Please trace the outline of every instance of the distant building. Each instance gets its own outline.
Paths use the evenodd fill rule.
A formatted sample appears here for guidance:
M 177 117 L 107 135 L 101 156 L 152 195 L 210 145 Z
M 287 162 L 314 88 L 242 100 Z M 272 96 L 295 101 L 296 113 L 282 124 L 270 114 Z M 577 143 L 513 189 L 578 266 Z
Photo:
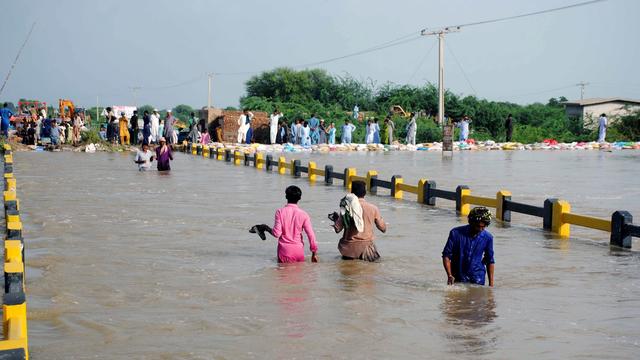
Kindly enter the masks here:
M 615 117 L 623 116 L 640 109 L 640 100 L 636 100 L 624 98 L 593 98 L 587 99 L 563 102 L 567 117 L 582 117 L 585 128 L 595 128 L 599 115 L 605 113 L 610 120 L 615 121 Z

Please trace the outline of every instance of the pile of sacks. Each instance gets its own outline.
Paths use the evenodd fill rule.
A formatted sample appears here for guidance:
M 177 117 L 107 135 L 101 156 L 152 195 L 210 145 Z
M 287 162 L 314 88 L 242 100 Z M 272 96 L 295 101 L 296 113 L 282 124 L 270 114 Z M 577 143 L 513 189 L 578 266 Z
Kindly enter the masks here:
M 233 151 L 237 150 L 244 153 L 253 154 L 257 152 L 280 153 L 292 153 L 315 152 L 326 153 L 333 152 L 400 151 L 442 151 L 442 142 L 437 142 L 408 145 L 395 142 L 391 145 L 373 144 L 337 144 L 333 145 L 323 144 L 307 146 L 288 144 L 276 144 L 272 145 L 262 144 L 236 144 L 232 145 L 219 143 L 211 143 L 209 147 L 226 147 Z M 464 142 L 453 142 L 453 151 L 479 151 L 502 150 L 510 151 L 519 150 L 596 150 L 600 149 L 607 150 L 640 149 L 640 142 L 624 142 L 608 143 L 586 142 L 559 143 L 555 140 L 549 139 L 539 143 L 525 144 L 511 142 L 499 143 L 491 140 L 483 141 L 475 141 L 470 139 Z

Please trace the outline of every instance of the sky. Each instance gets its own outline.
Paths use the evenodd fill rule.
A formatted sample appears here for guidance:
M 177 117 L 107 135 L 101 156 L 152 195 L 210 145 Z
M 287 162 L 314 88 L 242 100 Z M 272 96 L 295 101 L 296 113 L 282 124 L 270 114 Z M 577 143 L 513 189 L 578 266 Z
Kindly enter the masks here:
M 281 66 L 299 66 L 349 54 L 413 34 L 418 35 L 421 29 L 462 24 L 538 11 L 578 3 L 586 0 L 367 0 L 273 0 L 269 1 L 167 0 L 112 0 L 96 1 L 74 0 L 0 0 L 2 4 L 0 78 L 4 80 L 33 22 L 35 28 L 1 95 L 0 100 L 17 102 L 19 98 L 37 99 L 55 105 L 59 98 L 72 99 L 79 107 L 150 104 L 161 109 L 183 104 L 199 108 L 207 104 L 207 73 L 213 73 L 213 105 L 217 107 L 238 106 L 240 97 L 245 94 L 245 83 L 252 75 Z M 638 62 L 640 58 L 640 0 L 609 0 L 582 7 L 495 23 L 465 27 L 459 32 L 448 34 L 445 41 L 445 87 L 458 94 L 473 95 L 490 100 L 520 103 L 545 102 L 552 97 L 580 98 L 579 82 L 586 81 L 585 97 L 623 97 L 640 99 L 640 80 Z M 357 79 L 380 85 L 387 83 L 420 85 L 428 82 L 437 83 L 438 65 L 437 38 L 431 35 L 374 52 L 313 66 L 339 76 L 350 75 Z

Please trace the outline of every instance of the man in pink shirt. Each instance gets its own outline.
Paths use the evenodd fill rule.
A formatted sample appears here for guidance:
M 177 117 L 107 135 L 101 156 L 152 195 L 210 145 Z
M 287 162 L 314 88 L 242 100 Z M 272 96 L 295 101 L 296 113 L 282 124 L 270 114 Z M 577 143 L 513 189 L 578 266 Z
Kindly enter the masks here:
M 278 239 L 278 263 L 304 262 L 304 243 L 302 235 L 303 229 L 306 234 L 309 241 L 309 246 L 312 253 L 311 262 L 318 262 L 316 240 L 309 215 L 297 206 L 302 194 L 301 189 L 296 186 L 289 186 L 285 192 L 287 201 L 287 205 L 277 210 L 276 209 L 274 225 L 272 229 L 265 225 L 256 225 L 249 231 L 254 232 L 267 231 Z

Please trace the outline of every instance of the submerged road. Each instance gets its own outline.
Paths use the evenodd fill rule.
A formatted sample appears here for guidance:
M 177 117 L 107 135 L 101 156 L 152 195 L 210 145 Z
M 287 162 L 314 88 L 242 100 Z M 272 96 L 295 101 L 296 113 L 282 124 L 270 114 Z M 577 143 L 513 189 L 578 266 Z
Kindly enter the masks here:
M 495 238 L 496 288 L 447 286 L 440 256 L 449 228 L 463 224 L 448 205 L 431 209 L 410 201 L 396 201 L 386 196 L 370 197 L 390 225 L 387 234 L 378 234 L 377 244 L 383 260 L 377 264 L 340 261 L 336 247 L 338 238 L 330 229 L 326 214 L 336 209 L 343 192 L 342 186 L 309 185 L 307 181 L 178 153 L 171 174 L 137 173 L 130 154 L 63 153 L 15 153 L 15 169 L 25 230 L 30 352 L 33 359 L 85 359 L 334 358 L 353 359 L 434 357 L 480 359 L 635 358 L 640 346 L 640 258 L 636 252 L 609 250 L 606 233 L 573 231 L 575 238 L 563 241 L 544 233 L 533 219 L 489 227 Z M 499 153 L 458 154 L 447 164 L 438 156 L 403 153 L 385 154 L 311 155 L 320 165 L 355 166 L 360 172 L 376 168 L 384 179 L 397 172 L 414 184 L 423 166 L 440 187 L 448 189 L 464 182 L 480 194 L 491 195 L 502 186 L 538 205 L 546 197 L 560 193 L 582 212 L 605 216 L 621 207 L 639 217 L 637 182 L 639 157 L 622 153 Z M 264 242 L 246 230 L 256 222 L 271 222 L 275 208 L 284 204 L 284 188 L 293 183 L 303 188 L 301 206 L 310 213 L 318 237 L 320 264 L 276 265 L 276 242 L 272 238 Z M 540 183 L 541 191 L 524 180 Z

